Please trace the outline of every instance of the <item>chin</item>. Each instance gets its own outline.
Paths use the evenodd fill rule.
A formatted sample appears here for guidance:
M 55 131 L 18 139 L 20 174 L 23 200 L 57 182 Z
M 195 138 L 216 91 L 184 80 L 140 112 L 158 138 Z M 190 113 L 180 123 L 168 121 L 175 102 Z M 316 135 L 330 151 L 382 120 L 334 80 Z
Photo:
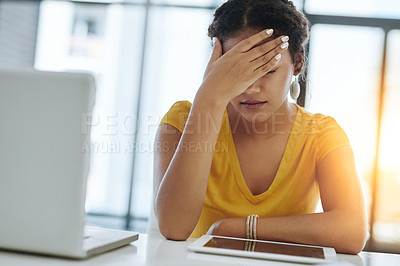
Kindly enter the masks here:
M 269 120 L 270 119 L 272 114 L 268 112 L 259 111 L 255 112 L 249 112 L 246 110 L 243 112 L 241 112 L 241 115 L 247 122 L 255 124 L 263 123 Z

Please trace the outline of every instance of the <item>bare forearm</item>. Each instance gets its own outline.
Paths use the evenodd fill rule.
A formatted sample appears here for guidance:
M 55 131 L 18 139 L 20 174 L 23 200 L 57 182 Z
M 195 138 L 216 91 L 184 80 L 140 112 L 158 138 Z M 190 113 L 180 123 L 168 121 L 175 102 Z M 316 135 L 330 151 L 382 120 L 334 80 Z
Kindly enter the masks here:
M 258 239 L 317 245 L 334 247 L 337 252 L 355 254 L 361 251 L 364 246 L 366 234 L 365 224 L 362 218 L 358 219 L 342 213 L 332 211 L 330 212 L 293 216 L 282 217 L 260 218 L 257 225 L 257 235 Z M 234 218 L 222 220 L 215 230 L 209 233 L 214 234 L 245 238 L 245 218 Z
M 260 238 L 265 239 L 284 241 L 334 247 L 338 252 L 349 253 L 358 253 L 363 247 L 365 243 L 365 229 L 363 222 L 359 219 L 351 219 L 351 214 L 346 215 L 337 211 L 295 216 L 267 218 L 261 219 L 257 232 Z
M 188 238 L 195 226 L 200 216 L 205 196 L 214 151 L 221 125 L 223 115 L 225 108 L 220 106 L 212 105 L 203 98 L 199 96 L 194 102 L 183 133 L 175 153 L 167 169 L 158 189 L 155 199 L 155 207 L 158 218 L 160 230 L 166 237 L 179 240 Z

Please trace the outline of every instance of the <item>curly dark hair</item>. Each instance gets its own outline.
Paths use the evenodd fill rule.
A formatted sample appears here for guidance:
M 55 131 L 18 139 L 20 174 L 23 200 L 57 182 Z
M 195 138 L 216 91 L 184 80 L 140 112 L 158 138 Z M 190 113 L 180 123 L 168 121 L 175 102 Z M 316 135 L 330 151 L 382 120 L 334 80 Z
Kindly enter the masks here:
M 216 37 L 222 42 L 233 37 L 240 32 L 249 29 L 254 29 L 261 30 L 269 28 L 274 29 L 273 37 L 277 37 L 281 35 L 285 35 L 289 36 L 289 50 L 293 62 L 300 60 L 305 61 L 306 53 L 306 45 L 308 41 L 310 24 L 307 18 L 302 13 L 297 10 L 292 1 L 284 0 L 228 0 L 215 11 L 214 15 L 214 19 L 208 30 L 208 36 L 212 38 Z

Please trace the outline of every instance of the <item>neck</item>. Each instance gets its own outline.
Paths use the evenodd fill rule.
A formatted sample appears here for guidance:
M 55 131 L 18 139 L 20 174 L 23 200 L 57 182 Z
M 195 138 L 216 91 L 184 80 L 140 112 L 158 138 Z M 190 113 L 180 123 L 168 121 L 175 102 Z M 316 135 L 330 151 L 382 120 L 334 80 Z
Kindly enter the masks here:
M 275 136 L 280 135 L 285 135 L 289 133 L 291 129 L 295 119 L 297 111 L 297 108 L 294 104 L 290 103 L 286 100 L 274 113 L 268 115 L 267 119 L 260 121 L 249 121 L 245 119 L 241 113 L 240 113 L 229 103 L 227 107 L 227 110 L 232 132 L 233 135 L 238 135 L 255 140 L 261 140 L 268 139 Z

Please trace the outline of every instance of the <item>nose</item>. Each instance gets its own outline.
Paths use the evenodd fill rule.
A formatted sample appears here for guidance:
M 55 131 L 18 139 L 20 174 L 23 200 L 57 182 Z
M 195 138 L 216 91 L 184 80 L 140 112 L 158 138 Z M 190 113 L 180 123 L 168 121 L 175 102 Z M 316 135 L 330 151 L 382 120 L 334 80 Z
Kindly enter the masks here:
M 252 85 L 244 91 L 244 93 L 249 94 L 257 93 L 260 92 L 261 88 L 260 90 L 260 87 L 259 87 L 254 84 Z

